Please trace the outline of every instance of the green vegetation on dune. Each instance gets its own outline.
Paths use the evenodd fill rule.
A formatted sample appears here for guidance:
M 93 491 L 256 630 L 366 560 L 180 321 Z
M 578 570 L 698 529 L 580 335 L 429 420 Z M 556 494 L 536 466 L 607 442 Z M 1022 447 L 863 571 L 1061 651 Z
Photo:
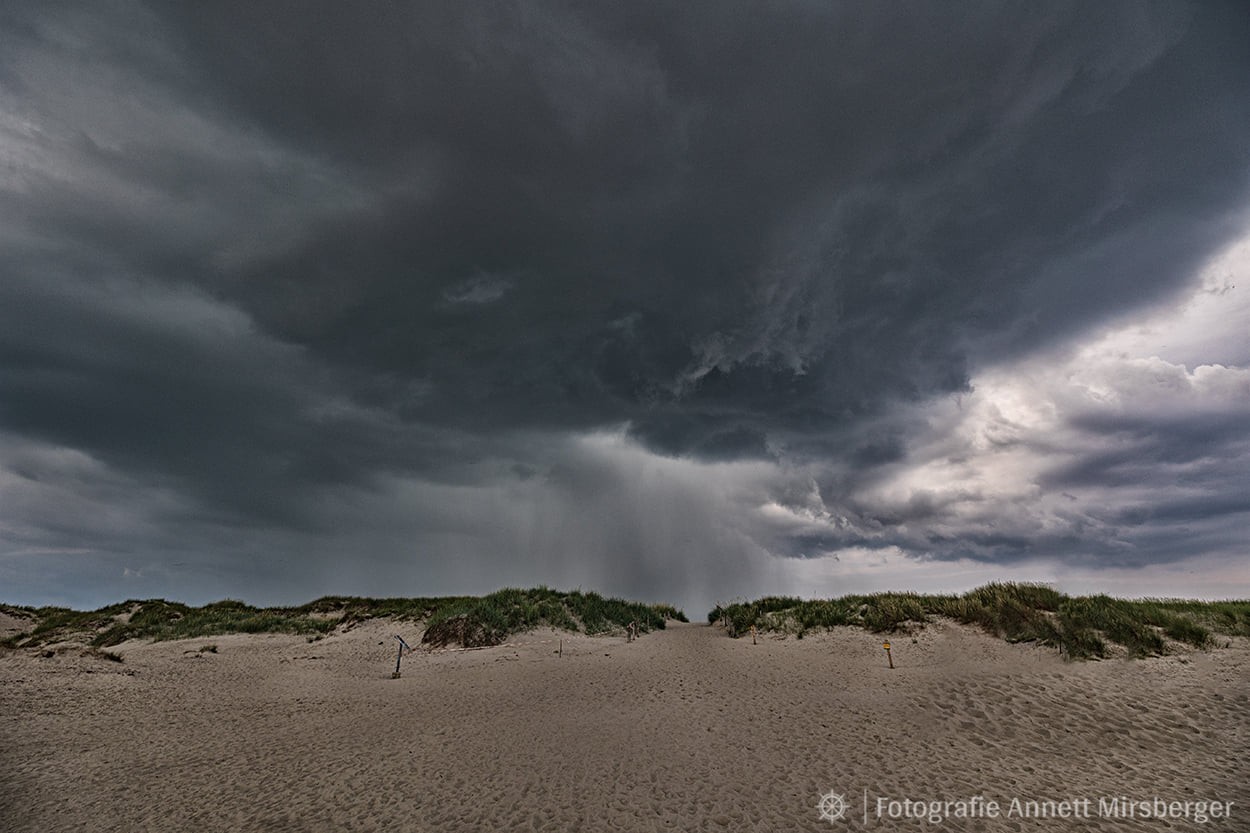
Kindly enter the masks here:
M 594 634 L 623 631 L 630 623 L 636 623 L 639 633 L 664 628 L 666 617 L 686 621 L 683 613 L 670 605 L 647 605 L 580 591 L 564 592 L 541 587 L 530 589 L 504 589 L 483 597 L 388 598 L 324 597 L 297 607 L 256 608 L 237 601 L 225 600 L 198 607 L 162 600 L 129 601 L 86 612 L 54 607 L 36 608 L 2 606 L 7 613 L 31 621 L 31 629 L 1 642 L 6 647 L 35 647 L 62 641 L 81 640 L 100 650 L 131 639 L 170 640 L 234 633 L 283 633 L 319 635 L 372 618 L 404 619 L 426 623 L 426 643 L 439 646 L 455 642 L 467 646 L 499 644 L 511 634 L 544 626 Z
M 1250 601 L 1203 602 L 1178 600 L 1121 600 L 1104 595 L 1072 597 L 1044 585 L 1024 583 L 992 583 L 960 595 L 921 595 L 913 593 L 886 593 L 851 595 L 829 600 L 805 600 L 789 597 L 765 597 L 756 601 L 719 606 L 709 612 L 708 621 L 724 623 L 731 636 L 743 635 L 753 626 L 759 630 L 791 633 L 800 637 L 809 630 L 844 625 L 859 626 L 875 632 L 891 632 L 928 622 L 933 617 L 945 617 L 976 626 L 1012 642 L 1034 642 L 1054 646 L 1073 659 L 1109 656 L 1109 642 L 1122 646 L 1130 656 L 1139 657 L 1164 653 L 1168 639 L 1201 648 L 1214 644 L 1213 634 L 1250 636 Z
M 195 608 L 181 603 L 158 600 L 133 600 L 87 612 L 58 608 L 23 609 L 33 615 L 34 627 L 29 631 L 6 640 L 8 647 L 33 647 L 61 641 L 82 640 L 95 648 L 107 648 L 131 639 L 170 640 L 229 633 L 326 633 L 338 623 L 334 619 L 314 617 L 284 608 L 258 609 L 236 601 L 226 600 Z
M 686 621 L 683 613 L 669 605 L 651 605 L 611 598 L 581 591 L 564 592 L 538 587 L 527 590 L 508 588 L 479 598 L 457 599 L 436 609 L 428 620 L 423 642 L 437 646 L 457 642 L 467 647 L 498 644 L 510 634 L 545 626 L 590 634 L 599 634 L 622 630 L 634 622 L 640 633 L 664 628 L 666 617 Z

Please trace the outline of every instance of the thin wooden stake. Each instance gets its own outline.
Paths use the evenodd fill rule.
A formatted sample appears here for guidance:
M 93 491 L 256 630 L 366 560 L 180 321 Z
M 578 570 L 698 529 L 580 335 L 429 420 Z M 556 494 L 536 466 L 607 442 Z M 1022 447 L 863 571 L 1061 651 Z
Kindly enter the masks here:
M 395 634 L 395 638 L 399 641 L 399 645 L 395 669 L 392 675 L 392 679 L 398 679 L 401 677 L 400 666 L 404 649 L 407 648 L 411 649 L 401 637 Z

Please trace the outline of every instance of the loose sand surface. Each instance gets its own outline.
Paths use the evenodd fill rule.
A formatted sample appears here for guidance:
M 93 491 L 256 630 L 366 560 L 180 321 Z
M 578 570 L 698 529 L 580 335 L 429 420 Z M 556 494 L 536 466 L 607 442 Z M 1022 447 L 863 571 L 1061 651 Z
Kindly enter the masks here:
M 411 623 L 373 621 L 311 643 L 302 637 L 241 635 L 119 647 L 121 664 L 67 646 L 50 657 L 26 651 L 0 652 L 0 831 L 21 831 L 721 831 L 880 830 L 923 831 L 1250 831 L 1250 640 L 1233 640 L 1232 647 L 1144 660 L 1065 663 L 1053 650 L 1007 644 L 965 627 L 942 622 L 891 640 L 896 669 L 888 669 L 880 637 L 854 628 L 796 638 L 729 639 L 718 627 L 676 624 L 632 642 L 537 632 L 489 650 L 407 655 L 400 680 L 391 678 L 399 633 L 415 645 L 420 634 Z M 1100 818 L 1098 798 L 1234 801 L 1230 820 Z M 960 801 L 979 795 L 1000 803 L 999 817 L 922 819 L 878 817 L 878 799 Z M 1008 818 L 1011 800 L 1089 799 L 1088 818 Z M 830 792 L 844 796 L 848 808 L 840 820 L 823 819 L 817 804 Z

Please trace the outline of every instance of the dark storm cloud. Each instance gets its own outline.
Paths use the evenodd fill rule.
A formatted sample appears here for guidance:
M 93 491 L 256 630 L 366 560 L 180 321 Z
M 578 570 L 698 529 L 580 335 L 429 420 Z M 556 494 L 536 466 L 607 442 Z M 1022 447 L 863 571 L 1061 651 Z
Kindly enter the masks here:
M 33 459 L 49 467 L 42 482 L 70 482 L 56 448 L 83 453 L 94 507 L 132 500 L 140 523 L 177 538 L 177 529 L 321 532 L 377 511 L 391 549 L 413 529 L 460 531 L 481 522 L 445 509 L 467 490 L 545 484 L 572 515 L 586 496 L 559 490 L 559 473 L 579 466 L 553 437 L 626 427 L 650 451 L 714 465 L 769 460 L 791 474 L 751 477 L 758 491 L 735 507 L 768 502 L 810 514 L 813 530 L 761 524 L 740 534 L 776 554 L 856 545 L 955 556 L 957 539 L 987 559 L 1081 549 L 1088 533 L 984 520 L 985 529 L 941 522 L 964 499 L 916 495 L 891 503 L 873 495 L 879 479 L 918 460 L 928 401 L 969 392 L 975 372 L 1053 347 L 1101 322 L 1173 296 L 1239 227 L 1250 184 L 1250 16 L 1237 4 L 840 5 L 636 4 L 616 9 L 553 3 L 355 7 L 340 3 L 19 6 L 0 17 L 0 143 L 7 168 L 0 204 L 0 420 L 9 467 L 29 497 Z M 1071 429 L 1099 439 L 1085 456 L 1039 481 L 1044 489 L 1115 488 L 1152 467 L 1233 448 L 1242 436 L 1235 418 L 1209 429 L 1176 426 L 1127 450 L 1114 438 L 1163 428 L 1104 413 Z M 52 521 L 33 497 L 9 518 L 9 538 L 35 548 Z M 658 544 L 636 529 L 656 507 L 639 504 L 610 533 L 622 553 Z M 403 478 L 438 485 L 402 524 Z M 55 537 L 63 550 L 93 538 L 89 525 Z
M 1230 229 L 1223 222 L 1246 193 L 1244 17 L 1216 7 L 1040 7 L 1011 20 L 989 5 L 957 19 L 938 6 L 890 12 L 792 7 L 589 14 L 572 7 L 493 6 L 489 13 L 400 10 L 366 17 L 339 5 L 283 11 L 250 5 L 202 7 L 168 23 L 198 81 L 196 92 L 286 146 L 329 160 L 380 194 L 368 212 L 326 219 L 309 243 L 210 277 L 276 332 L 324 354 L 429 379 L 437 389 L 427 413 L 477 423 L 593 426 L 611 418 L 631 418 L 638 435 L 666 452 L 759 450 L 759 438 L 857 418 L 896 398 L 915 399 L 962 388 L 985 342 L 1001 357 L 1071 332 L 1111 310 L 1159 297 L 1185 278 Z M 459 312 L 437 303 L 475 287 L 480 304 Z M 494 273 L 522 275 L 506 284 L 472 283 Z

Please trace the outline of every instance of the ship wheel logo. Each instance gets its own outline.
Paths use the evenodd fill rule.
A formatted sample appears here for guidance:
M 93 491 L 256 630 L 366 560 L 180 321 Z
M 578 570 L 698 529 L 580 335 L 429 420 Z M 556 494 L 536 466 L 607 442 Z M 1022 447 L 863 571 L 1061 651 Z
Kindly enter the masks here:
M 848 807 L 844 796 L 833 791 L 831 791 L 822 795 L 817 806 L 821 819 L 833 822 L 842 819 Z

